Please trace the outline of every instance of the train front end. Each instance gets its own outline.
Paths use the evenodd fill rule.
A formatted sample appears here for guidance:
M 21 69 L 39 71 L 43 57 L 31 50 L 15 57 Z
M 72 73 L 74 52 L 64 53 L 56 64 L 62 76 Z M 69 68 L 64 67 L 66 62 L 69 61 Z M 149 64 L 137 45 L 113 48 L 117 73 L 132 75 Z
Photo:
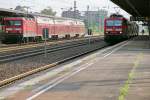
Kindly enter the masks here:
M 13 18 L 9 17 L 11 18 L 4 18 L 4 25 L 5 23 L 3 38 L 3 42 L 8 42 L 13 43 L 14 42 L 21 41 L 21 40 L 23 36 L 23 19 L 22 18 L 18 18 L 14 17 L 15 18 L 11 17 Z
M 105 25 L 104 29 L 105 27 L 104 31 L 105 37 L 105 41 L 106 41 L 110 42 L 108 41 L 113 42 L 114 40 L 114 42 L 122 40 L 124 35 L 123 36 L 124 32 L 124 28 L 125 28 L 123 24 L 123 19 L 121 18 L 107 18 L 109 19 L 105 19 Z

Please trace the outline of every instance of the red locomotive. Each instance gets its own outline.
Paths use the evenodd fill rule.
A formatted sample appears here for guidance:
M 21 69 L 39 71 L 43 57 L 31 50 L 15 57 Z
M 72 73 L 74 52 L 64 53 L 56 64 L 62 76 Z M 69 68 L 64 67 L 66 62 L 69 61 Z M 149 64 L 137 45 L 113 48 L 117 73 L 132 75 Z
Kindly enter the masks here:
M 121 41 L 125 39 L 129 39 L 130 38 L 138 35 L 138 29 L 139 31 L 138 26 L 135 22 L 129 22 L 127 19 L 120 15 L 111 15 L 110 18 L 106 18 L 104 24 L 105 22 L 104 29 L 104 37 L 106 42 L 116 42 Z
M 65 38 L 76 37 L 83 36 L 85 33 L 85 27 L 84 23 L 80 20 L 75 19 L 63 18 L 58 17 L 40 16 L 34 16 L 34 18 L 20 17 L 10 17 L 4 18 L 4 26 L 5 24 L 4 32 L 5 32 L 3 36 L 4 36 L 4 40 L 2 41 L 20 42 L 35 41 L 42 40 L 46 37 L 47 38 Z

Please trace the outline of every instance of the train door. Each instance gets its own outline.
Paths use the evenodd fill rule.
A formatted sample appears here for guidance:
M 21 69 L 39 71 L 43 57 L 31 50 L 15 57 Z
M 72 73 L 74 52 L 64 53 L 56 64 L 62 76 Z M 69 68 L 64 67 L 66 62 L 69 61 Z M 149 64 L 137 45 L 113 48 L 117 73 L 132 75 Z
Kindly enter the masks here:
M 47 28 L 43 28 L 43 34 L 42 32 L 43 38 L 44 40 L 45 38 L 48 39 L 49 37 L 49 29 Z

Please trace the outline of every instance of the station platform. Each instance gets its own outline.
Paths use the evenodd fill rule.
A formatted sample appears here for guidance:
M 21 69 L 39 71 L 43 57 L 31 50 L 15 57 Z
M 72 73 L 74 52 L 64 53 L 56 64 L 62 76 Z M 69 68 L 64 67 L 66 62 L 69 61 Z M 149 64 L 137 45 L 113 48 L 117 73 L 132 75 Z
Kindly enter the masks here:
M 27 87 L 7 97 L 8 100 L 150 100 L 150 42 L 149 37 L 145 36 L 140 36 L 131 40 L 120 43 L 116 45 L 96 52 L 86 57 L 78 59 L 76 61 L 62 65 L 63 67 L 67 66 L 66 70 L 48 79 L 36 83 L 31 85 L 34 79 L 31 81 L 27 81 L 31 84 L 21 85 L 15 86 L 12 88 L 7 89 L 7 92 L 11 93 L 15 91 L 22 86 L 23 87 Z M 47 72 L 49 76 L 52 72 Z

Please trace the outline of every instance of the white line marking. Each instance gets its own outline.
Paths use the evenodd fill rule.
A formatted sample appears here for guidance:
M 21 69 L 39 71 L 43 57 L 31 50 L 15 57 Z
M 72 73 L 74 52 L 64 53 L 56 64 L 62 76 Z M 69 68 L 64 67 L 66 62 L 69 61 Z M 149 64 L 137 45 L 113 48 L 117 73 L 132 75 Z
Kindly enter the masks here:
M 65 74 L 64 75 L 57 78 L 42 86 L 33 91 L 33 93 L 35 93 L 45 88 L 46 87 L 47 87 L 57 81 L 61 79 L 71 73 L 72 72 L 69 72 Z M 84 67 L 85 66 L 90 66 L 95 63 L 91 63 L 89 64 L 83 65 L 73 70 L 75 70 L 75 71 L 79 69 L 80 68 Z
M 72 73 L 68 73 L 58 78 L 57 78 L 55 83 L 42 90 L 34 95 L 26 99 L 27 100 L 32 100 L 40 95 L 44 93 L 50 89 L 54 87 L 65 80 L 69 78 L 83 70 L 89 67 L 90 65 L 91 67 L 91 64 L 87 64 L 86 67 L 81 67 L 77 69 L 77 70 Z M 58 81 L 57 82 L 57 80 L 58 80 Z M 50 83 L 51 85 L 51 82 Z
M 83 62 L 79 60 L 76 61 L 66 65 L 63 65 L 62 67 L 55 69 L 51 70 L 53 71 L 47 72 L 43 75 L 38 76 L 34 78 L 19 84 L 16 86 L 15 86 L 8 88 L 5 90 L 1 92 L 0 93 L 1 96 L 6 97 L 7 97 L 20 91 L 24 89 L 28 86 L 31 86 L 36 84 L 43 80 L 50 78 L 56 75 L 69 68 L 72 68 L 77 65 Z
M 127 43 L 126 43 L 122 45 L 117 48 L 116 48 L 110 52 L 105 54 L 104 58 L 117 51 L 129 43 L 128 41 Z
M 40 91 L 34 95 L 26 99 L 27 100 L 32 100 L 39 96 L 40 95 L 44 93 L 50 89 L 54 87 L 62 82 L 67 79 L 78 73 L 83 70 L 87 68 L 93 64 L 94 63 L 89 63 L 91 64 L 82 65 L 87 67 L 82 67 L 82 66 L 75 71 L 68 73 L 54 80 L 49 83 L 48 84 L 41 87 L 38 89 L 42 89 L 44 87 L 48 86 L 48 87 Z M 121 45 L 114 46 L 112 47 L 116 47 L 118 48 L 116 48 L 110 52 L 104 55 L 106 56 L 103 56 L 103 59 L 115 52 L 123 47 L 129 43 L 130 42 L 124 42 L 120 44 Z M 52 82 L 54 82 L 55 80 L 56 82 L 52 84 Z M 120 46 L 118 47 L 116 46 Z M 47 85 L 49 84 L 49 86 Z
M 115 45 L 102 49 L 99 51 L 93 54 L 82 59 L 82 61 L 84 61 L 88 59 L 88 58 L 92 58 L 97 56 L 98 55 L 99 55 L 108 50 L 110 50 L 124 44 L 127 44 L 132 41 L 125 41 L 120 43 L 119 43 Z
M 59 68 L 52 70 L 51 73 L 47 72 L 47 73 L 43 75 L 30 80 L 22 84 L 21 85 L 21 86 L 25 86 L 37 84 L 39 82 L 52 76 L 56 75 L 61 72 L 69 68 L 71 68 L 76 65 L 81 63 L 81 61 L 76 61 L 74 62 L 73 62 L 69 64 L 63 66 Z

